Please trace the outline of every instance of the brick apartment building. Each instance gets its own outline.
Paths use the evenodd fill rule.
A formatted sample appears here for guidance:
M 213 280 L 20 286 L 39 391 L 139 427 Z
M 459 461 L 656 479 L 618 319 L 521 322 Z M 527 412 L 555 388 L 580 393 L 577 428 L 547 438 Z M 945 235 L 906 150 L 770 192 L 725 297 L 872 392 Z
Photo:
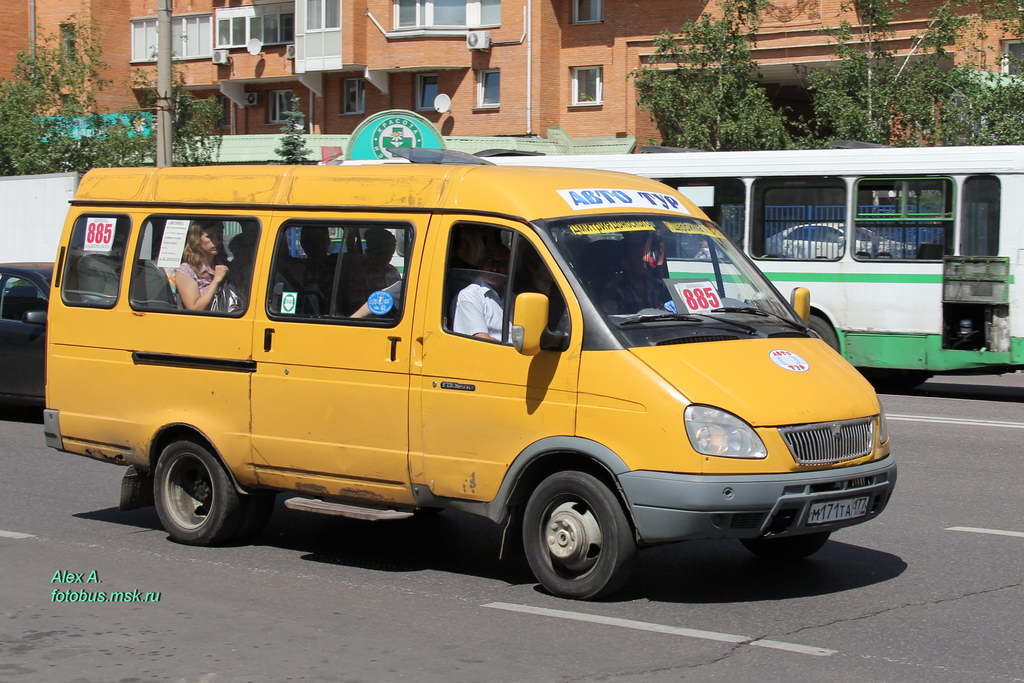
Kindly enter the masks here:
M 174 53 L 187 87 L 201 96 L 207 93 L 223 101 L 223 132 L 233 135 L 277 135 L 293 94 L 298 99 L 311 134 L 349 135 L 368 114 L 389 109 L 408 109 L 426 116 L 446 136 L 546 136 L 553 126 L 572 137 L 657 139 L 657 131 L 648 114 L 638 109 L 631 74 L 654 50 L 652 37 L 716 8 L 715 3 L 699 0 L 173 0 Z M 70 15 L 95 24 L 109 69 L 105 76 L 116 84 L 101 97 L 107 111 L 139 107 L 141 92 L 131 84 L 140 77 L 155 83 L 157 0 L 7 0 L 0 35 L 10 48 L 0 60 L 0 77 L 9 74 L 13 53 L 30 45 L 36 30 L 55 33 Z M 820 30 L 846 20 L 857 25 L 857 16 L 841 14 L 839 0 L 772 0 L 763 20 L 754 54 L 760 65 L 764 84 L 776 100 L 806 101 L 804 74 L 834 59 L 829 37 Z M 893 45 L 903 53 L 913 52 L 912 36 L 923 32 L 940 0 L 911 0 L 908 13 L 896 21 Z M 957 55 L 998 72 L 1003 51 L 1021 52 L 1021 40 L 1000 35 L 996 29 L 968 55 Z M 435 112 L 435 96 L 449 95 L 450 109 Z

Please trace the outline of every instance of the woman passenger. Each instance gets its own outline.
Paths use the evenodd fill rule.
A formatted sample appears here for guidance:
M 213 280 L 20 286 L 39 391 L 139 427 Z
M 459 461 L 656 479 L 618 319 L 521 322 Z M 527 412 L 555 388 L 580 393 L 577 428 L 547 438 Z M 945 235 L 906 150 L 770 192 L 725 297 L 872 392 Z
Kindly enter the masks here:
M 224 259 L 222 253 L 222 227 L 219 223 L 203 222 L 196 222 L 188 230 L 182 261 L 175 273 L 175 284 L 183 306 L 188 310 L 204 311 L 209 309 L 218 290 L 228 274 L 228 267 L 222 263 Z

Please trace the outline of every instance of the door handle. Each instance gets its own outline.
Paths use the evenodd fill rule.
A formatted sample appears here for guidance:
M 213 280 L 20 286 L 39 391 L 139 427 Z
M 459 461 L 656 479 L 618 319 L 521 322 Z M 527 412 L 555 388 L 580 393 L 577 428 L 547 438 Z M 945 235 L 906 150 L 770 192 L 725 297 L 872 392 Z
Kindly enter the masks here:
M 394 362 L 397 358 L 397 345 L 401 340 L 401 338 L 396 336 L 389 336 L 388 339 L 390 343 L 390 361 Z
M 272 345 L 272 340 L 275 329 L 271 328 L 266 328 L 264 334 L 264 352 L 270 352 Z

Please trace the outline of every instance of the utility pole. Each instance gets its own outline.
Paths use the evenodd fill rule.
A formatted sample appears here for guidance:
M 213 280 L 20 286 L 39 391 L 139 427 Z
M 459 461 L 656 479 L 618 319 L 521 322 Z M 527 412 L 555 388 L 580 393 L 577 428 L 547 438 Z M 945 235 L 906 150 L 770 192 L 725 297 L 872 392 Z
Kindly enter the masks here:
M 156 100 L 157 110 L 156 128 L 157 142 L 157 167 L 168 167 L 173 165 L 172 80 L 172 36 L 171 28 L 172 0 L 158 0 L 158 13 L 157 96 Z

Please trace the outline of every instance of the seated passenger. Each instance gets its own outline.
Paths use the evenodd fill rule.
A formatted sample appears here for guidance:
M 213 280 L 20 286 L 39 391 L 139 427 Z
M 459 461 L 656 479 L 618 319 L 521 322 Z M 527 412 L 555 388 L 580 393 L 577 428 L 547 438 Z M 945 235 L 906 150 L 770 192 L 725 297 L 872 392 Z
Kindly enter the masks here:
M 197 221 L 188 229 L 182 260 L 175 272 L 175 286 L 184 308 L 188 310 L 204 311 L 211 309 L 215 296 L 227 277 L 229 269 L 227 265 L 223 265 L 222 228 L 219 222 Z
M 633 314 L 645 309 L 661 309 L 672 299 L 663 281 L 656 276 L 655 271 L 664 264 L 664 245 L 655 233 L 642 232 L 627 234 L 619 254 L 618 270 L 609 277 L 600 291 L 598 299 L 606 314 Z
M 342 292 L 343 302 L 341 311 L 350 315 L 362 307 L 371 293 L 387 289 L 402 279 L 396 267 L 390 263 L 398 245 L 395 236 L 386 228 L 373 228 L 366 231 L 364 238 L 365 251 L 361 259 L 353 264 L 346 274 L 344 288 Z
M 502 295 L 508 270 L 509 256 L 508 249 L 502 245 L 496 244 L 488 247 L 483 260 L 479 266 L 481 272 L 477 280 L 460 291 L 456 299 L 453 331 L 457 333 L 494 341 L 502 341 L 503 309 Z

